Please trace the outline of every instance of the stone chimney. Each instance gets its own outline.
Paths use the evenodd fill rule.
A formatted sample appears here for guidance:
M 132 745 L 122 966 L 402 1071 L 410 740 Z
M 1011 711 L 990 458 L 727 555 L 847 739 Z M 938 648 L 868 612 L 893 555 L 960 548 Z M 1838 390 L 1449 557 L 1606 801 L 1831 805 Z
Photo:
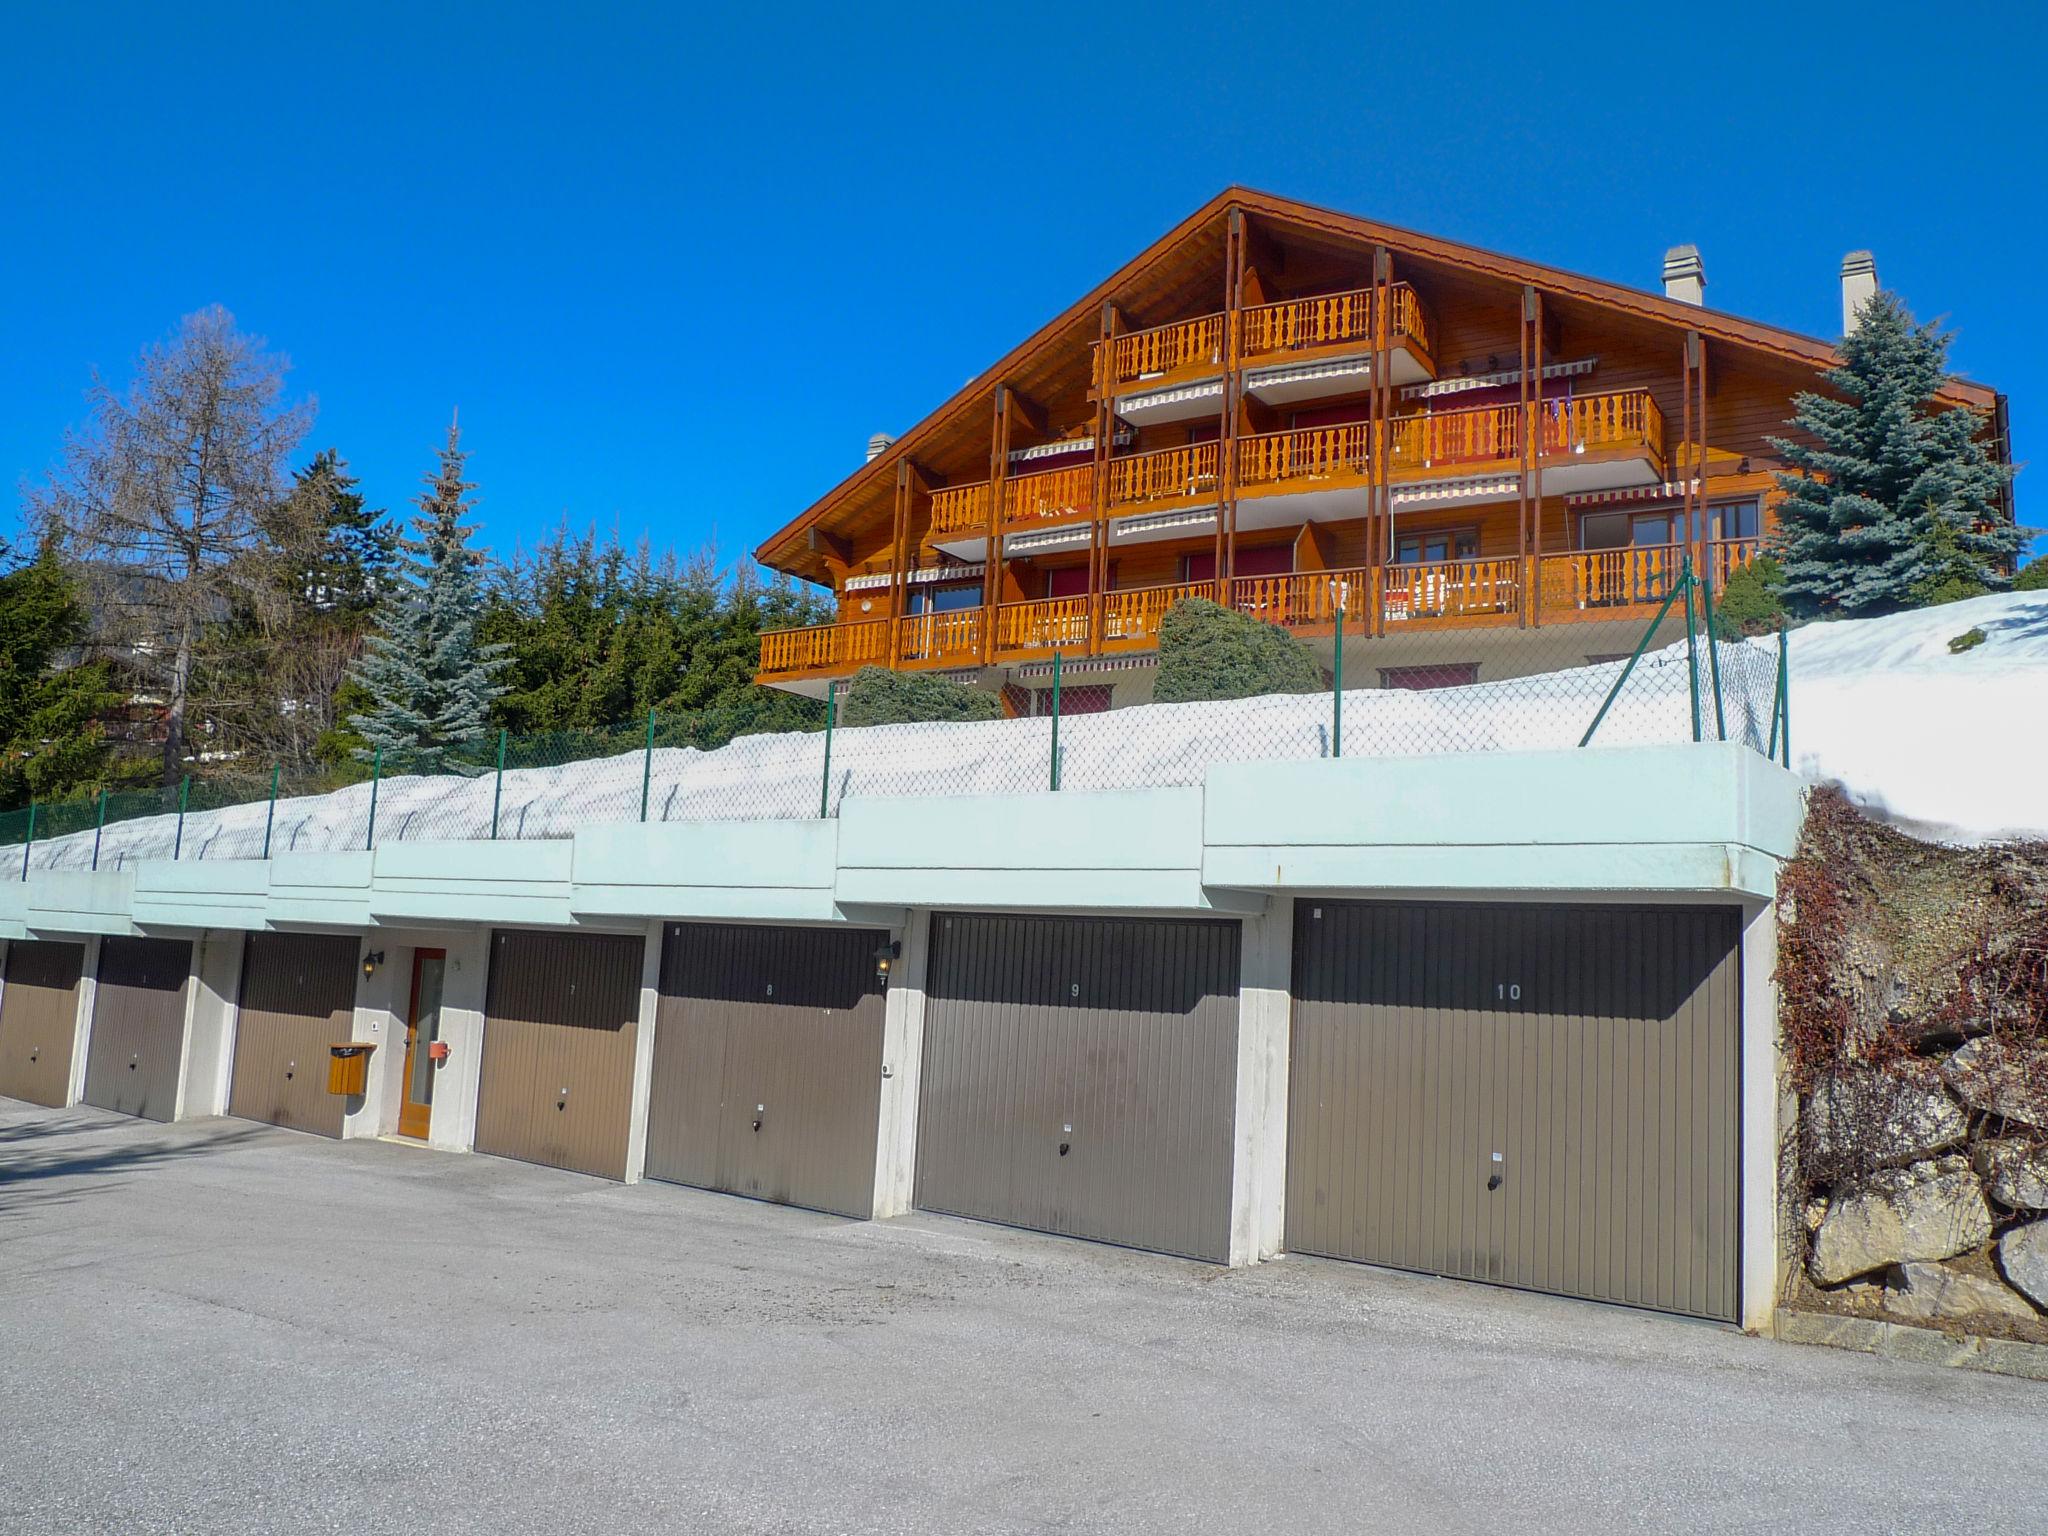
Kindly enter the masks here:
M 1843 325 L 1843 332 L 1845 336 L 1856 328 L 1860 310 L 1878 291 L 1878 282 L 1873 253 L 1867 250 L 1849 252 L 1842 260 L 1840 271 Z
M 868 439 L 865 458 L 865 462 L 872 462 L 888 450 L 896 440 L 894 435 L 886 432 L 876 432 Z
M 1705 282 L 1703 266 L 1697 246 L 1686 244 L 1670 248 L 1664 256 L 1662 274 L 1666 296 L 1674 300 L 1698 306 L 1703 304 Z

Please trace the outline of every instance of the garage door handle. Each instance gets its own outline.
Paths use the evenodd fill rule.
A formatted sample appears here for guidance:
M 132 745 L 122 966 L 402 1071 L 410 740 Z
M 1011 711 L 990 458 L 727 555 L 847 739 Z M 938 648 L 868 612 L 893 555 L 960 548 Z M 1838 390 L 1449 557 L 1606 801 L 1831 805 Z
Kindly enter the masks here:
M 751 1122 L 753 1131 L 757 1133 L 761 1130 L 763 1122 L 761 1118 L 756 1118 Z
M 1068 1155 L 1070 1148 L 1070 1143 L 1066 1142 L 1061 1142 L 1058 1147 L 1058 1155 L 1062 1157 Z
M 1497 1191 L 1503 1184 L 1503 1174 L 1495 1173 L 1489 1177 L 1486 1187 L 1489 1191 Z

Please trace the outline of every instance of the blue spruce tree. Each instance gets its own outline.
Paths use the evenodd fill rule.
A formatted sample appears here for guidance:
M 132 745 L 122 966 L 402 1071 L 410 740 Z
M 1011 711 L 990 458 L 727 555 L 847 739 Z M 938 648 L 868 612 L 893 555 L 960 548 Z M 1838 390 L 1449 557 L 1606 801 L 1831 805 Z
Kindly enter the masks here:
M 381 748 L 385 769 L 427 773 L 458 771 L 473 766 L 488 731 L 491 705 L 505 691 L 495 678 L 506 663 L 503 646 L 480 644 L 476 629 L 482 607 L 481 554 L 467 545 L 474 528 L 463 521 L 474 503 L 465 496 L 474 486 L 462 478 L 466 455 L 459 447 L 459 429 L 452 423 L 437 473 L 428 477 L 407 537 L 397 541 L 401 556 L 400 584 L 395 599 L 381 602 L 379 623 L 352 678 L 370 698 L 369 708 L 350 717 L 350 724 L 367 745 L 355 754 L 365 760 Z
M 1799 473 L 1782 475 L 1774 553 L 1782 565 L 1782 601 L 1789 612 L 1802 617 L 1872 616 L 2006 587 L 2019 545 L 2019 530 L 2003 510 L 2003 491 L 2012 471 L 1994 460 L 1978 436 L 1983 424 L 1969 409 L 1928 409 L 1945 376 L 1949 339 L 1934 324 L 1918 325 L 1897 295 L 1886 292 L 1869 299 L 1840 349 L 1842 364 L 1824 376 L 1841 399 L 1803 392 L 1796 397 L 1793 425 L 1810 440 L 1771 439 Z

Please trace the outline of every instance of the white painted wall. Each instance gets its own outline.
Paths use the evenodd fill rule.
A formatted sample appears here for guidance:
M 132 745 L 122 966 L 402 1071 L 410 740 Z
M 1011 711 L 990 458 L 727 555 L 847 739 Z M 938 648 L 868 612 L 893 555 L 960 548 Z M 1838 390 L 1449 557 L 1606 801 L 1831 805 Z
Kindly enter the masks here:
M 651 1071 L 660 995 L 659 989 L 665 922 L 656 918 L 647 924 L 639 998 L 624 1177 L 624 1183 L 637 1183 L 644 1177 L 651 1091 Z
M 1782 1255 L 1778 1229 L 1780 1118 L 1783 1077 L 1778 1024 L 1778 990 L 1774 980 L 1778 933 L 1775 901 L 1764 901 L 1747 908 L 1741 940 L 1742 1009 L 1740 1055 L 1741 1173 L 1740 1258 L 1741 1322 L 1747 1332 L 1769 1332 L 1780 1288 Z
M 203 932 L 194 941 L 192 975 L 188 984 L 186 1022 L 175 1111 L 176 1119 L 211 1117 L 225 1114 L 232 1067 L 234 1032 L 246 935 L 237 930 Z
M 70 1074 L 65 1099 L 66 1106 L 75 1105 L 80 1101 L 85 1077 L 92 1019 L 96 1002 L 97 977 L 102 940 L 97 934 L 84 938 L 84 961 L 78 993 Z
M 395 1133 L 402 1088 L 404 1045 L 403 1013 L 408 1004 L 414 951 L 399 935 L 378 930 L 366 936 L 358 948 L 355 1003 L 349 1039 L 375 1045 L 367 1068 L 366 1093 L 345 1102 L 342 1138 L 373 1137 Z M 364 959 L 378 953 L 384 957 L 369 975 L 364 974 Z
M 429 1145 L 444 1151 L 473 1150 L 482 1057 L 490 929 L 447 930 L 436 937 L 435 944 L 447 953 L 440 1037 L 450 1045 L 450 1055 L 437 1072 L 429 1134 Z

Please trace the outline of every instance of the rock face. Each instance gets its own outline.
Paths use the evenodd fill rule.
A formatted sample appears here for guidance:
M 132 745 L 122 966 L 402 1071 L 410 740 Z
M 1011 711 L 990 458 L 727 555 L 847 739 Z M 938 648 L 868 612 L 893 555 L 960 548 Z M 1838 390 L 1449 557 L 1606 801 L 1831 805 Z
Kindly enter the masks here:
M 2025 1125 L 2048 1129 L 2048 1051 L 2023 1049 L 1993 1037 L 1972 1040 L 1951 1055 L 1940 1070 L 1951 1091 L 1972 1107 Z
M 2020 1295 L 1995 1280 L 1959 1272 L 1936 1263 L 1910 1263 L 1900 1266 L 1885 1302 L 1893 1314 L 1921 1321 L 1990 1317 L 2014 1321 L 2035 1321 L 2038 1314 Z
M 1986 1242 L 1991 1233 L 1991 1215 L 1980 1186 L 1963 1158 L 1949 1157 L 1904 1168 L 1881 1170 L 1856 1192 L 1830 1200 L 1828 1212 L 1813 1240 L 1809 1269 L 1815 1281 L 1826 1287 L 1890 1265 L 1941 1260 L 1959 1254 Z
M 1974 1165 L 1991 1199 L 2014 1210 L 2048 1210 L 2048 1145 L 2007 1140 L 1982 1142 L 1975 1152 Z
M 1961 1145 L 1967 1132 L 1966 1114 L 1945 1089 L 1939 1072 L 1931 1066 L 1916 1070 L 1881 1072 L 1860 1066 L 1837 1070 L 1822 1081 L 1810 1095 L 1805 1120 L 1808 1154 L 1822 1168 L 1853 1166 L 1867 1169 L 1908 1164 Z
M 2038 1221 L 2007 1232 L 1999 1246 L 2000 1267 L 2010 1283 L 2042 1308 L 2048 1309 L 2048 1221 Z

